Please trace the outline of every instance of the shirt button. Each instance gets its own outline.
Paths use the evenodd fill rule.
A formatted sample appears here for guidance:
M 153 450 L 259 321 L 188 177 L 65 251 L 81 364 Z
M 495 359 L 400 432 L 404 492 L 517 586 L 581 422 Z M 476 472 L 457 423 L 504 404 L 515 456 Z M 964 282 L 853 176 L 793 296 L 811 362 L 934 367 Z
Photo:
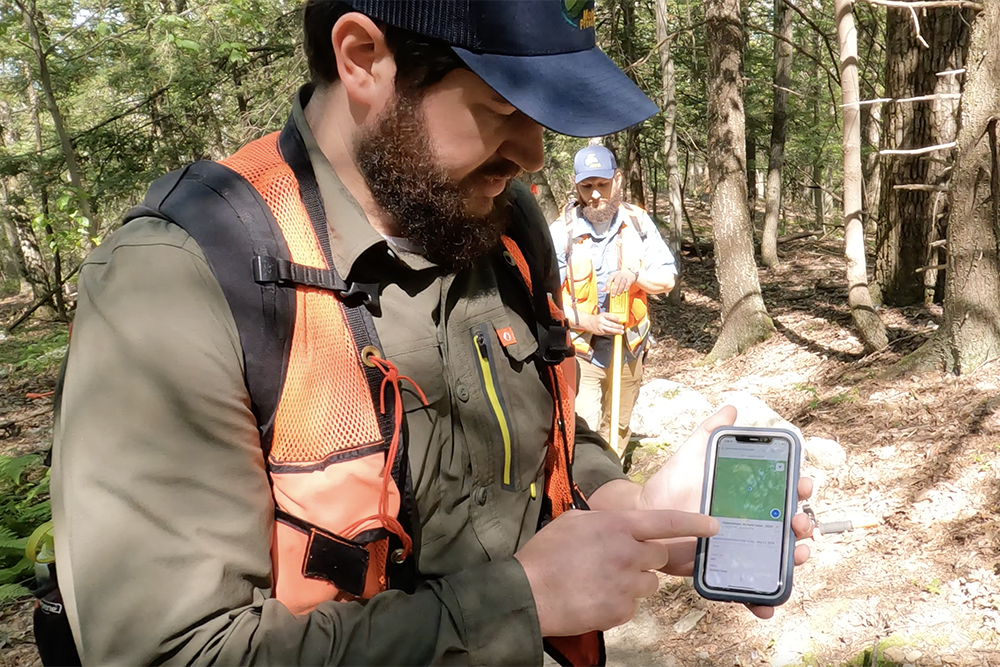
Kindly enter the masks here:
M 467 388 L 463 385 L 459 384 L 456 388 L 456 393 L 458 398 L 463 402 L 467 402 L 470 396 Z
M 487 488 L 483 487 L 478 487 L 473 494 L 473 499 L 477 505 L 484 506 L 487 500 Z

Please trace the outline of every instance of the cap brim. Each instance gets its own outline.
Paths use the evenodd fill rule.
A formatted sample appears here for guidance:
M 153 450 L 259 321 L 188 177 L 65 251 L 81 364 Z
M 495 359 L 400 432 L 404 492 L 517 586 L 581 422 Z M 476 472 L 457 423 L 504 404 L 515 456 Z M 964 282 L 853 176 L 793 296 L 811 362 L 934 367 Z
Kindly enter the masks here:
M 561 54 L 534 56 L 516 56 L 476 53 L 457 47 L 451 47 L 468 67 L 515 107 L 545 127 L 561 134 L 580 137 L 596 137 L 613 133 L 641 122 L 658 113 L 658 107 L 598 48 Z
M 590 171 L 578 174 L 575 175 L 575 183 L 578 183 L 589 178 L 600 178 L 609 180 L 613 178 L 616 170 L 614 169 L 609 169 L 607 170 L 602 170 Z

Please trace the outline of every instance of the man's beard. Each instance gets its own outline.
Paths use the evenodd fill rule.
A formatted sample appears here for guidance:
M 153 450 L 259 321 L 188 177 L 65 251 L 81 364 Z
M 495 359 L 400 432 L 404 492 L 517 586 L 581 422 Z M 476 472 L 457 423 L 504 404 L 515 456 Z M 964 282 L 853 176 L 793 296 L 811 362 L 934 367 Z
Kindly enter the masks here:
M 376 204 L 388 214 L 398 234 L 419 245 L 427 259 L 451 272 L 457 272 L 496 247 L 510 220 L 510 207 L 507 201 L 507 189 L 494 199 L 494 208 L 486 215 L 477 215 L 469 211 L 470 183 L 483 177 L 514 177 L 519 171 L 517 164 L 503 159 L 485 164 L 461 181 L 455 182 L 435 161 L 420 103 L 420 93 L 403 93 L 381 116 L 375 128 L 359 138 L 355 153 L 355 159 Z
M 589 205 L 583 205 L 581 211 L 584 218 L 593 224 L 606 224 L 611 222 L 614 218 L 618 210 L 622 200 L 620 191 L 613 193 L 608 201 L 602 203 L 597 207 Z

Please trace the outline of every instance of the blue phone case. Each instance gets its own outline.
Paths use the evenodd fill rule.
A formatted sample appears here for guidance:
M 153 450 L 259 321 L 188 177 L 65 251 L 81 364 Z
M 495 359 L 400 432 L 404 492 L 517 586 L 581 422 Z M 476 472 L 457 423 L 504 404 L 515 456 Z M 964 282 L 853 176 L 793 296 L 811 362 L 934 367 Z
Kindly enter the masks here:
M 701 596 L 710 600 L 736 602 L 768 606 L 777 606 L 787 601 L 792 591 L 793 579 L 795 538 L 791 526 L 791 519 L 797 511 L 798 504 L 797 487 L 800 473 L 801 453 L 801 444 L 797 435 L 792 431 L 780 428 L 762 427 L 745 427 L 727 426 L 715 429 L 710 436 L 706 457 L 701 510 L 703 514 L 709 514 L 709 477 L 720 437 L 724 435 L 746 435 L 757 436 L 780 435 L 788 438 L 792 444 L 792 449 L 790 465 L 790 488 L 789 501 L 786 505 L 785 512 L 789 537 L 784 558 L 784 572 L 781 585 L 776 593 L 768 595 L 710 588 L 704 583 L 705 563 L 707 552 L 708 538 L 698 538 L 694 568 L 694 587 Z

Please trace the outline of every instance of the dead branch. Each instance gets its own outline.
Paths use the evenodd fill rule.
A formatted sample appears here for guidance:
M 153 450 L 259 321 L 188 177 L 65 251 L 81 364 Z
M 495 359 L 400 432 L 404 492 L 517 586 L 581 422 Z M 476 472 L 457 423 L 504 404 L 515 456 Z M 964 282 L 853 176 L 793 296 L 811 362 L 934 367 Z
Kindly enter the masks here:
M 914 26 L 915 35 L 918 42 L 926 49 L 930 49 L 929 45 L 921 35 L 919 19 L 915 9 L 911 4 L 909 8 Z
M 33 304 L 7 328 L 7 333 L 11 333 L 14 329 L 25 321 L 37 310 L 44 305 L 49 302 L 58 290 L 62 289 L 63 285 L 67 282 L 78 272 L 82 265 L 81 263 L 68 274 L 62 278 L 58 285 L 51 289 Z
M 776 243 L 785 243 L 810 237 L 819 236 L 819 232 L 813 231 L 811 232 L 802 232 L 778 238 Z
M 900 184 L 893 186 L 893 189 L 898 190 L 924 191 L 931 192 L 948 192 L 949 190 L 948 186 L 927 184 Z
M 935 265 L 920 267 L 915 269 L 915 273 L 922 273 L 927 271 L 936 270 L 942 270 L 947 268 L 947 264 L 939 264 Z
M 936 73 L 936 76 L 942 77 L 940 76 L 958 75 L 962 74 L 966 72 L 966 68 L 959 68 L 961 69 L 948 70 Z
M 940 239 L 930 243 L 929 246 L 933 248 L 938 247 L 942 247 L 947 245 L 947 240 L 945 239 Z
M 970 8 L 979 11 L 983 10 L 983 5 L 979 3 L 968 0 L 915 0 L 911 1 L 901 0 L 865 0 L 868 4 L 897 8 L 928 8 L 951 7 Z
M 947 143 L 914 149 L 887 149 L 879 151 L 879 155 L 916 155 L 954 148 L 957 146 L 957 142 L 949 142 Z
M 870 100 L 865 100 L 858 102 L 859 106 L 875 104 L 890 103 L 898 104 L 937 100 L 948 99 L 961 99 L 961 93 L 940 93 L 907 98 L 878 98 Z M 848 105 L 840 105 L 844 107 Z

